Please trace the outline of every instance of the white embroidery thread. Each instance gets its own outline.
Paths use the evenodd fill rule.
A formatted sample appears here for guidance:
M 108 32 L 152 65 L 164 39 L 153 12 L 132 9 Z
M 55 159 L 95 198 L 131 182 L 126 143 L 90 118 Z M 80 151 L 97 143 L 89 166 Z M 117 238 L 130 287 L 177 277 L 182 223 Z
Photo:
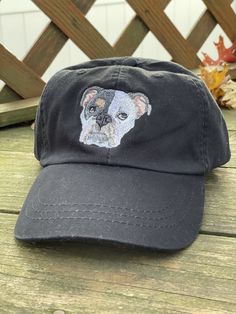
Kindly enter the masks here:
M 127 133 L 135 126 L 135 120 L 139 118 L 146 113 L 150 115 L 152 107 L 150 105 L 148 97 L 142 93 L 128 93 L 118 90 L 106 89 L 96 86 L 86 89 L 84 92 L 80 103 L 83 108 L 80 117 L 82 125 L 82 129 L 79 140 L 85 144 L 90 145 L 95 145 L 101 147 L 111 148 L 116 147 L 120 144 L 122 138 Z

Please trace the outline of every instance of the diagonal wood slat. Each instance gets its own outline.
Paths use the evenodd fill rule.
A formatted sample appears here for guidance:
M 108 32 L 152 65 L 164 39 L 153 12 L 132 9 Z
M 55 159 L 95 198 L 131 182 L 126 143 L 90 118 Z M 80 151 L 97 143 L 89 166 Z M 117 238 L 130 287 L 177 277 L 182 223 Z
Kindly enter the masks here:
M 233 0 L 226 0 L 223 2 L 211 0 L 204 0 L 207 9 L 195 25 L 186 39 L 180 33 L 166 15 L 163 10 L 171 0 L 126 0 L 136 12 L 136 14 L 125 29 L 112 47 L 84 16 L 95 2 L 95 0 L 53 0 L 49 1 L 41 0 L 33 0 L 52 20 L 47 26 L 23 60 L 24 67 L 19 66 L 20 61 L 13 58 L 18 67 L 15 72 L 19 71 L 21 77 L 28 75 L 28 79 L 24 82 L 31 82 L 32 76 L 38 81 L 68 39 L 69 38 L 88 55 L 91 59 L 97 58 L 117 56 L 132 55 L 150 30 L 170 53 L 175 61 L 189 68 L 197 67 L 200 62 L 196 54 L 215 26 L 218 22 L 232 41 L 236 37 L 235 33 L 236 17 L 230 5 Z M 20 82 L 14 82 L 14 70 L 7 75 L 2 68 L 2 77 L 8 85 L 5 85 L 0 94 L 0 104 L 34 96 L 40 96 L 34 91 L 29 89 L 25 92 L 22 82 L 16 74 L 15 78 Z M 6 117 L 11 114 L 11 110 L 8 110 L 7 105 L 3 104 L 6 109 Z M 25 114 L 24 108 L 21 108 L 21 119 L 23 119 Z M 4 59 L 0 54 L 1 63 Z M 41 79 L 40 84 L 45 84 Z
M 227 35 L 231 40 L 232 41 L 234 41 L 236 37 L 236 16 L 232 8 L 231 7 L 231 1 L 229 0 L 220 1 L 210 0 L 203 0 L 205 4 L 217 21 Z
M 43 75 L 51 63 L 62 48 L 68 39 L 68 37 L 51 21 L 46 27 L 35 43 L 29 51 L 23 60 L 24 63 L 30 67 L 39 75 Z M 17 93 L 12 90 L 9 86 L 5 85 L 2 89 L 0 93 L 0 103 L 8 102 L 16 100 L 21 98 Z M 85 15 L 92 6 L 96 0 L 73 0 L 73 2 Z
M 39 0 L 32 0 L 46 15 L 50 17 L 53 22 L 91 59 L 95 58 L 99 58 L 110 57 L 114 56 L 114 49 L 92 25 L 84 16 L 80 10 L 69 0 L 59 0 L 61 1 L 53 0 L 49 1 Z
M 211 13 L 210 10 L 207 9 L 202 15 L 193 27 L 189 34 L 187 38 L 188 42 L 196 49 L 196 53 L 199 50 L 205 41 L 211 33 L 216 25 L 217 25 L 217 22 L 215 18 Z M 233 0 L 229 0 L 230 4 L 234 1 Z
M 127 0 L 130 5 L 143 20 L 156 37 L 158 38 L 163 45 L 170 53 L 175 61 L 177 60 L 182 64 L 187 67 L 195 67 L 199 64 L 199 60 L 195 53 L 195 51 L 187 41 L 183 37 L 165 14 L 157 1 L 153 0 L 145 0 L 141 1 L 137 0 Z M 176 49 L 176 47 L 181 47 L 181 49 Z
M 7 50 L 4 46 L 0 44 L 0 78 L 5 82 L 23 98 L 35 97 L 41 94 L 42 91 L 45 84 L 39 76 L 31 69 L 19 60 Z
M 194 26 L 187 38 L 188 41 L 193 47 L 196 51 L 197 52 L 213 30 L 217 23 L 216 22 L 214 18 L 208 10 L 207 9 L 198 21 Z
M 38 40 L 26 56 L 23 61 L 25 63 L 33 69 L 37 74 L 42 75 L 47 69 L 58 53 L 67 41 L 68 37 L 51 21 L 42 33 Z M 96 0 L 78 0 L 76 1 L 72 1 L 81 11 L 84 14 L 86 14 L 92 6 Z M 37 61 L 40 59 L 40 62 Z
M 116 55 L 119 56 L 129 55 L 133 54 L 139 45 L 145 37 L 149 31 L 148 27 L 147 27 L 141 19 L 137 15 L 133 17 L 133 18 L 128 25 L 124 31 L 115 43 L 114 46 L 115 52 L 116 50 Z
M 36 42 L 23 61 L 28 65 L 34 69 L 37 74 L 42 75 L 51 62 L 62 47 L 68 38 L 53 22 L 51 22 Z M 131 21 L 128 26 L 117 41 L 114 47 L 117 55 L 129 55 L 134 52 L 149 30 L 140 17 L 136 16 Z M 216 24 L 216 21 L 208 9 L 199 20 L 191 32 L 187 39 L 193 47 L 197 53 L 197 51 L 206 39 Z M 0 102 L 15 100 L 21 97 L 6 85 L 0 93 Z M 85 15 L 94 2 L 94 0 L 71 0 Z M 170 0 L 163 0 L 158 2 L 158 4 L 163 10 Z M 233 0 L 228 0 L 229 5 Z M 39 58 L 43 61 L 38 62 Z M 126 45 L 128 41 L 130 45 Z M 44 51 L 44 54 L 40 53 Z
M 125 55 L 132 55 L 145 37 L 149 31 L 149 29 L 146 25 L 138 15 L 135 15 L 130 22 L 116 42 L 114 46 L 115 52 L 116 50 L 116 55 L 124 56 Z M 170 1 L 171 0 L 159 0 L 159 4 L 163 11 Z
M 115 44 L 114 48 L 116 49 L 118 55 L 129 55 L 133 54 L 146 35 L 149 31 L 149 29 L 146 25 L 138 15 L 133 17 L 133 18 L 119 38 Z M 188 41 L 195 50 L 196 54 L 200 48 L 205 41 L 213 30 L 217 24 L 216 20 L 209 10 L 207 9 L 202 15 L 196 23 L 190 32 L 186 40 Z M 170 1 L 171 0 L 163 0 L 158 2 L 159 6 L 164 10 Z M 231 4 L 234 0 L 229 0 Z M 126 45 L 128 41 L 129 45 Z
M 33 71 L 34 70 L 40 77 L 48 67 L 55 57 L 55 55 L 59 52 L 66 41 L 67 37 L 59 30 L 55 24 L 50 23 L 46 28 L 37 41 L 33 46 L 30 51 L 23 60 L 23 63 L 30 67 Z M 0 94 L 0 103 L 8 102 L 17 99 L 18 95 L 13 93 L 15 92 L 6 85 L 3 88 Z M 52 47 L 54 53 L 50 54 L 49 48 Z

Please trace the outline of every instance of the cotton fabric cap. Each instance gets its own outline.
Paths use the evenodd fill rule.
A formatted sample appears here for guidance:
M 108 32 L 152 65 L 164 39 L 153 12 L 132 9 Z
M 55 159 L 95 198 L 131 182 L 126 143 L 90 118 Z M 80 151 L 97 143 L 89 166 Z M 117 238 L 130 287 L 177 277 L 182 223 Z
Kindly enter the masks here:
M 203 81 L 190 71 L 175 63 L 156 60 L 130 57 L 94 60 L 61 70 L 50 79 L 43 92 L 37 114 L 35 133 L 35 155 L 43 168 L 28 194 L 16 224 L 15 235 L 17 239 L 27 241 L 58 240 L 73 240 L 100 241 L 131 245 L 163 250 L 175 250 L 185 248 L 195 240 L 201 226 L 204 204 L 204 176 L 213 169 L 227 162 L 230 157 L 227 129 L 221 112 Z

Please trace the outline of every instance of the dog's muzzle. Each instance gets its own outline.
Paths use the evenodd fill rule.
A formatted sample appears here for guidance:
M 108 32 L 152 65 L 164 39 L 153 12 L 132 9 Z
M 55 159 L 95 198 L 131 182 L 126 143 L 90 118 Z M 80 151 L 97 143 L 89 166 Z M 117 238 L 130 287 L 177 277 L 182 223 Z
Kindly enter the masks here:
M 112 122 L 112 117 L 108 114 L 100 113 L 96 118 L 96 123 L 99 125 L 100 129 L 104 126 L 107 125 L 107 124 Z

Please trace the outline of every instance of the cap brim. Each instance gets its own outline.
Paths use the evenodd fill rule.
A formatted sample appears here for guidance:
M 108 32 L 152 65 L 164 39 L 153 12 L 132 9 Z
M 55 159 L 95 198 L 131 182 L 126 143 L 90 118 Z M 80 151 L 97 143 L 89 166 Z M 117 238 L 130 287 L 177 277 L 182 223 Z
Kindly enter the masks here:
M 89 164 L 59 164 L 45 167 L 38 176 L 29 193 L 18 219 L 15 229 L 15 235 L 17 239 L 28 241 L 55 240 L 101 240 L 116 243 L 128 244 L 162 250 L 175 250 L 184 248 L 191 244 L 196 238 L 200 228 L 204 203 L 204 177 L 197 175 L 187 175 L 164 173 L 154 171 L 123 167 Z

